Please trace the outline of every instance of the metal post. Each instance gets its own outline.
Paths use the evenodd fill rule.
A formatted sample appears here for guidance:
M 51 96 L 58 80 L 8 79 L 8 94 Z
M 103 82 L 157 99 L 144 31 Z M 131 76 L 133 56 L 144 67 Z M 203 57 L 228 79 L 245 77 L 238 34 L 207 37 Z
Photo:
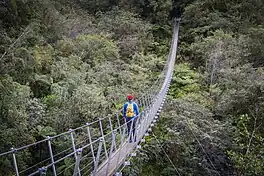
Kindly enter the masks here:
M 102 136 L 100 139 L 100 141 L 97 153 L 96 160 L 94 167 L 93 176 L 96 176 L 97 174 L 97 169 L 99 161 L 102 148 L 103 140 Z
M 143 112 L 142 114 L 140 114 L 139 118 L 140 116 L 140 122 L 138 124 L 138 128 L 137 126 L 138 129 L 137 134 L 137 138 L 139 142 L 141 138 L 142 125 L 144 117 L 144 116 Z
M 108 117 L 110 128 L 113 135 L 113 127 L 111 118 L 111 114 L 108 114 Z M 114 145 L 115 151 L 116 149 L 116 145 Z
M 151 108 L 152 104 L 151 100 L 151 96 L 152 95 L 148 94 L 149 108 L 149 113 L 151 116 L 152 108 L 152 106 Z
M 58 175 L 56 173 L 56 168 L 54 162 L 53 153 L 51 143 L 51 138 L 48 136 L 47 135 L 48 143 L 49 151 L 52 164 L 53 174 L 54 176 Z
M 140 126 L 140 132 L 139 136 L 140 134 L 139 138 L 142 138 L 143 137 L 144 129 L 144 125 L 146 118 L 146 114 L 145 114 L 140 118 L 142 118 Z
M 76 151 L 74 138 L 73 134 L 73 130 L 71 129 L 69 129 L 71 138 L 72 146 L 73 150 L 75 153 L 74 152 L 75 158 L 76 160 L 77 157 Z
M 144 130 L 144 123 L 146 118 L 146 114 L 145 113 L 143 117 L 142 117 L 140 131 L 140 138 L 144 137 L 143 136 Z
M 150 114 L 147 114 L 145 118 L 145 120 L 143 126 L 143 132 L 144 134 L 147 130 L 147 123 L 150 116 Z
M 82 152 L 82 148 L 80 148 L 76 150 L 77 158 L 75 164 L 75 166 L 73 176 L 79 176 L 77 175 L 81 176 L 79 169 L 80 163 Z
M 142 95 L 142 98 L 141 103 L 142 101 L 141 107 L 144 109 L 142 111 L 146 110 L 145 109 L 144 99 L 144 95 Z
M 119 118 L 118 111 L 116 111 L 116 115 L 118 126 L 120 133 L 120 135 L 122 135 L 122 131 Z
M 135 123 L 135 131 L 133 139 L 134 143 L 137 143 L 136 138 L 138 140 L 139 139 L 138 132 L 139 131 L 138 126 L 141 119 L 140 119 L 142 114 L 139 114 Z
M 90 129 L 89 124 L 90 123 L 86 123 L 87 127 L 87 131 L 90 145 L 90 147 L 92 154 L 94 165 L 95 163 L 95 158 L 93 146 L 92 141 Z
M 116 145 L 115 145 L 116 131 L 115 129 L 112 133 L 112 141 L 110 150 L 110 154 L 109 155 L 107 167 L 106 171 L 106 175 L 108 175 L 109 166 L 111 161 L 113 150 Z
M 145 95 L 143 95 L 142 99 L 143 97 L 143 103 L 144 111 L 145 111 L 147 106 L 146 103 Z
M 145 107 L 147 107 L 145 109 L 147 110 L 148 109 L 148 105 L 147 92 L 146 92 L 144 96 Z
M 148 94 L 149 106 L 149 110 L 147 118 L 147 125 L 149 120 L 151 118 L 152 112 L 152 105 L 151 101 L 150 94 Z
M 73 133 L 73 130 L 71 129 L 69 129 L 71 138 L 73 151 L 74 151 L 75 161 L 77 161 L 77 156 L 75 144 Z M 78 172 L 80 176 L 80 170 L 78 167 Z
M 113 128 L 111 118 L 111 114 L 108 114 L 108 118 L 111 131 L 112 132 L 113 132 Z
M 103 129 L 102 124 L 102 119 L 101 118 L 99 119 L 100 129 L 103 141 L 105 153 L 106 158 L 108 158 L 108 154 L 106 146 L 106 142 L 105 142 Z
M 153 102 L 153 95 L 150 91 L 150 101 L 152 105 Z
M 17 176 L 19 176 L 19 173 L 17 163 L 15 154 L 16 150 L 15 148 L 11 148 L 13 160 L 14 168 L 16 175 Z
M 146 99 L 147 109 L 147 113 L 149 110 L 149 106 L 150 104 L 148 92 L 146 95 Z
M 150 93 L 148 93 L 147 96 L 149 109 L 150 109 L 151 101 L 150 97 Z

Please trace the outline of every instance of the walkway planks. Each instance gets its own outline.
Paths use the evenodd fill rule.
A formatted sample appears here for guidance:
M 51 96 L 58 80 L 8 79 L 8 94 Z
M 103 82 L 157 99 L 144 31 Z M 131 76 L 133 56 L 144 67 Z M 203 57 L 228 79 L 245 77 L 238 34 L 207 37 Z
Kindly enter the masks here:
M 113 153 L 112 157 L 107 160 L 103 163 L 102 163 L 98 169 L 96 176 L 112 176 L 117 168 L 122 164 L 125 159 L 126 159 L 127 155 L 129 155 L 133 149 L 133 148 L 136 143 L 125 143 L 122 148 L 120 148 L 115 152 Z M 110 160 L 109 164 L 108 165 L 108 160 Z

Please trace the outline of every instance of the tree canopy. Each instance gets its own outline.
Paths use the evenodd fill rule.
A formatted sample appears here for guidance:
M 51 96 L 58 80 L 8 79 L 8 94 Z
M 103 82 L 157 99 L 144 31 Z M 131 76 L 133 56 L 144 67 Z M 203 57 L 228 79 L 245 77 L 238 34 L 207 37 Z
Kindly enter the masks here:
M 0 145 L 0 152 L 8 151 L 12 147 L 28 144 L 79 126 L 97 119 L 103 114 L 109 114 L 122 107 L 127 93 L 133 93 L 139 96 L 151 86 L 163 68 L 169 49 L 172 33 L 172 19 L 176 16 L 181 18 L 177 60 L 167 101 L 159 122 L 133 162 L 133 166 L 125 169 L 126 175 L 174 175 L 178 172 L 183 175 L 264 175 L 264 129 L 262 124 L 264 111 L 264 18 L 264 2 L 260 0 L 232 0 L 228 1 L 218 0 L 181 0 L 177 1 L 161 0 L 12 0 L 2 0 L 0 4 Z M 19 165 L 23 169 L 45 156 L 47 152 L 37 149 L 18 155 Z M 12 162 L 6 158 L 0 158 L 0 175 L 13 175 Z M 53 144 L 56 149 L 66 148 L 66 144 L 62 141 Z M 71 164 L 73 160 L 67 160 L 60 166 L 61 170 Z M 70 171 L 65 171 L 63 175 L 71 175 Z M 171 162 L 176 166 L 177 172 Z

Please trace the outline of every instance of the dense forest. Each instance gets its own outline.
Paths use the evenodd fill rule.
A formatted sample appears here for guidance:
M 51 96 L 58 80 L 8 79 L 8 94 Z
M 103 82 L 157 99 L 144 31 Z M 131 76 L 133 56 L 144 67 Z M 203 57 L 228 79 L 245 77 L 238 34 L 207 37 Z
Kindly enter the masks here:
M 260 176 L 264 174 L 264 83 L 264 0 L 258 0 L 138 0 L 0 0 L 0 153 L 7 151 L 12 147 L 20 146 L 52 136 L 94 120 L 101 116 L 121 108 L 128 93 L 132 93 L 139 97 L 153 82 L 162 70 L 168 55 L 172 35 L 173 17 L 180 17 L 180 32 L 176 65 L 169 95 L 159 121 L 139 151 L 137 157 L 132 159 L 132 165 L 124 170 L 125 175 L 163 176 L 168 175 L 235 175 Z M 0 175 L 14 175 L 11 161 L 0 157 Z M 26 167 L 30 152 L 18 162 Z

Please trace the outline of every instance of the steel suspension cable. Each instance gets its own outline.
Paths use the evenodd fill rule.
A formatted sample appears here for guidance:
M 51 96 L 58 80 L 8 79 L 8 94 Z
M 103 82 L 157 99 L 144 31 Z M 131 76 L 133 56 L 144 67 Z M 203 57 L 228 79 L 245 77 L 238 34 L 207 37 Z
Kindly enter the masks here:
M 157 138 L 155 134 L 154 133 L 153 131 L 152 134 L 156 140 L 160 149 L 162 149 L 162 150 L 169 161 L 173 167 L 175 171 L 176 171 L 179 176 L 181 176 L 181 175 L 176 167 L 170 158 L 167 153 L 162 146 L 160 142 Z
M 191 132 L 194 137 L 202 150 L 208 159 L 211 165 L 215 170 L 216 173 L 220 176 L 220 174 L 217 170 L 213 163 L 208 155 L 208 154 L 203 147 L 201 143 L 194 133 L 191 127 L 187 121 L 187 125 Z

